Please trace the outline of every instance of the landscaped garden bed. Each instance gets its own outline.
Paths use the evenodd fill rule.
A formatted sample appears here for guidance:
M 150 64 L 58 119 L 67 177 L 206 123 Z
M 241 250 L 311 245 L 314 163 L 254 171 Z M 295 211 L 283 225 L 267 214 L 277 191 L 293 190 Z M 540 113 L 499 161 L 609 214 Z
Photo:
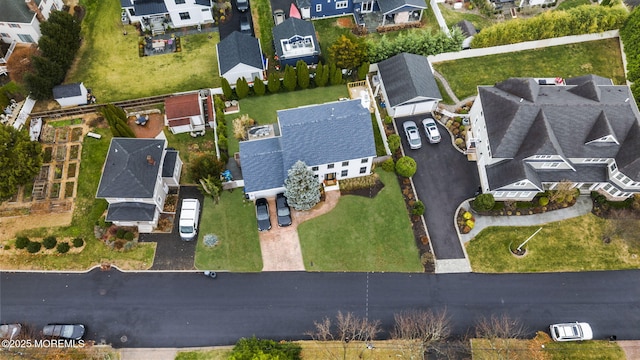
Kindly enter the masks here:
M 65 182 L 65 187 L 64 198 L 69 198 L 73 197 L 74 193 L 74 190 L 75 182 L 71 181 L 67 181 L 69 182 Z
M 579 192 L 576 188 L 568 192 L 565 196 L 558 196 L 557 191 L 547 191 L 537 194 L 532 201 L 496 201 L 491 210 L 482 210 L 473 204 L 475 200 L 470 201 L 473 211 L 478 214 L 486 216 L 509 216 L 532 215 L 565 208 L 572 206 L 576 203 Z
M 72 160 L 77 160 L 79 155 L 79 150 L 80 146 L 78 145 L 72 145 L 70 148 L 69 155 L 69 159 Z
M 71 140 L 73 142 L 81 141 L 80 140 L 81 138 L 83 133 L 83 129 L 80 127 L 74 127 L 73 129 L 72 127 Z
M 591 197 L 593 201 L 593 206 L 592 213 L 599 217 L 607 219 L 640 219 L 640 195 L 636 195 L 623 201 L 608 201 L 605 196 L 596 192 L 592 192 Z
M 77 168 L 77 164 L 75 163 L 70 163 L 68 164 L 67 173 L 67 178 L 75 178 L 76 176 Z

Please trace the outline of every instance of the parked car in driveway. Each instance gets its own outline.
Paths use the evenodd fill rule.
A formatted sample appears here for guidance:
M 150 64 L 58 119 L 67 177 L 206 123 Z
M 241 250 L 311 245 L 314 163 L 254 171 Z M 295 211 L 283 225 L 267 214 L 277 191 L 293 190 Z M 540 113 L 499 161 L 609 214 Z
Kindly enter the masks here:
M 179 231 L 181 239 L 185 241 L 190 241 L 196 238 L 198 227 L 199 215 L 200 207 L 198 199 L 183 199 L 181 209 L 181 213 L 179 221 Z
M 287 200 L 283 193 L 278 193 L 276 199 L 276 205 L 277 211 L 278 225 L 282 227 L 291 225 L 292 221 L 290 209 L 288 205 Z
M 405 121 L 403 124 L 403 128 L 408 142 L 411 149 L 419 149 L 422 145 L 421 140 L 418 129 L 414 121 Z
M 427 118 L 421 121 L 424 128 L 427 139 L 430 143 L 439 143 L 441 139 L 441 136 L 437 127 L 435 120 L 431 118 Z
M 236 0 L 236 4 L 239 11 L 242 12 L 246 12 L 249 6 L 249 0 Z
M 589 340 L 593 339 L 593 333 L 591 328 L 589 324 L 584 322 L 576 322 L 572 323 L 566 323 L 554 324 L 550 326 L 550 330 L 551 336 L 554 341 L 576 341 Z
M 266 231 L 271 229 L 271 224 L 270 219 L 268 201 L 264 198 L 260 198 L 255 201 L 256 210 L 256 214 L 258 226 L 258 231 Z
M 85 327 L 81 324 L 49 324 L 44 327 L 42 332 L 44 336 L 76 340 L 81 340 L 85 332 Z
M 276 26 L 282 23 L 285 19 L 285 14 L 283 10 L 279 9 L 276 9 L 273 14 L 274 18 L 274 22 Z
M 241 14 L 240 15 L 240 32 L 247 35 L 252 35 L 251 28 L 251 24 L 250 19 L 248 13 L 243 13 Z

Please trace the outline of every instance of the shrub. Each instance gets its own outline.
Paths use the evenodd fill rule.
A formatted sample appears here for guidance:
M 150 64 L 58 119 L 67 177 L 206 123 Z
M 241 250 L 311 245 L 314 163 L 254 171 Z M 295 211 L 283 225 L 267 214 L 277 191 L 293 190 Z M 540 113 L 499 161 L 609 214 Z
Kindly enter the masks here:
M 264 83 L 260 78 L 256 76 L 254 79 L 253 89 L 255 94 L 259 96 L 261 96 L 265 94 L 266 92 L 266 87 Z
M 412 177 L 415 173 L 417 169 L 417 164 L 414 159 L 408 156 L 402 156 L 396 163 L 396 173 L 401 176 L 408 178 Z
M 275 72 L 273 72 L 268 75 L 268 82 L 267 87 L 270 93 L 276 93 L 280 90 L 281 84 L 280 78 L 278 76 Z
M 247 129 L 252 126 L 253 126 L 257 123 L 254 119 L 250 118 L 248 114 L 244 114 L 237 118 L 232 121 L 233 125 L 234 137 L 239 140 L 247 140 Z
M 126 231 L 122 228 L 118 228 L 116 233 L 116 237 L 117 239 L 121 239 L 123 238 Z
M 384 119 L 384 123 L 387 125 L 391 125 L 393 121 L 393 118 L 391 116 L 387 115 Z
M 538 200 L 539 205 L 542 206 L 547 206 L 549 203 L 549 198 L 547 197 L 540 197 Z
M 133 241 L 129 241 L 125 243 L 122 248 L 123 248 L 124 251 L 128 251 L 134 248 L 135 247 L 135 243 Z
M 48 249 L 52 249 L 56 246 L 57 242 L 56 237 L 54 236 L 49 236 L 45 238 L 44 238 L 42 243 L 45 248 Z
M 415 202 L 412 209 L 412 215 L 417 216 L 423 215 L 425 210 L 425 206 L 423 202 L 419 200 Z
M 470 219 L 465 222 L 465 225 L 471 229 L 473 229 L 475 224 L 476 223 L 472 220 Z
M 42 244 L 39 242 L 30 242 L 27 246 L 27 251 L 30 253 L 36 253 L 41 250 Z
M 399 149 L 401 141 L 400 138 L 400 136 L 396 134 L 392 134 L 388 136 L 388 144 L 390 149 L 392 153 L 394 153 Z
M 494 204 L 495 204 L 495 200 L 492 194 L 488 193 L 484 194 L 481 194 L 476 197 L 472 204 L 473 208 L 479 211 L 487 211 L 493 208 Z
M 66 242 L 62 242 L 58 244 L 56 248 L 58 253 L 62 254 L 67 253 L 70 249 L 70 245 Z
M 473 217 L 471 213 L 469 211 L 465 211 L 463 215 L 463 217 L 465 220 L 469 220 Z
M 242 77 L 236 81 L 236 93 L 239 99 L 242 99 L 248 96 L 250 89 L 247 80 L 243 77 Z
M 359 177 L 340 180 L 340 189 L 344 191 L 351 191 L 359 189 L 370 189 L 375 185 L 378 178 L 378 175 L 374 173 L 374 174 Z
M 30 242 L 29 238 L 25 237 L 18 237 L 16 240 L 15 245 L 16 249 L 22 249 L 26 248 L 29 244 Z
M 394 172 L 395 170 L 395 164 L 393 158 L 389 158 L 383 162 L 381 166 L 384 171 L 390 172 Z
M 206 234 L 204 237 L 203 241 L 206 246 L 211 247 L 216 246 L 219 240 L 218 239 L 217 235 L 213 234 Z
M 72 240 L 72 242 L 74 247 L 82 247 L 84 245 L 84 241 L 83 238 L 79 237 L 77 237 Z
M 128 241 L 132 241 L 134 238 L 134 233 L 129 231 L 124 234 L 123 239 L 124 239 Z

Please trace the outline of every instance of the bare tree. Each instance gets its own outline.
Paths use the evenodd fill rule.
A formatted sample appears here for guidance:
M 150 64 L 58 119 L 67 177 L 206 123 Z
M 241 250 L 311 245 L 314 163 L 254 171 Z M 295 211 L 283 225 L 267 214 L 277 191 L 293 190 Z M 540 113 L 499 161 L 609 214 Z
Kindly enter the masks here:
M 519 319 L 513 319 L 505 314 L 499 316 L 493 315 L 489 318 L 484 317 L 479 320 L 476 325 L 476 337 L 486 339 L 488 343 L 490 352 L 496 355 L 496 359 L 510 359 L 514 340 L 524 337 L 527 333 L 526 329 Z
M 344 314 L 339 311 L 336 317 L 335 327 L 329 318 L 325 318 L 319 322 L 314 322 L 315 329 L 306 333 L 309 336 L 314 340 L 323 342 L 325 351 L 330 358 L 337 359 L 348 359 L 349 350 L 359 348 L 361 352 L 369 346 L 369 341 L 373 340 L 381 330 L 379 321 L 370 321 L 365 318 L 359 318 L 350 312 Z M 330 342 L 339 342 L 342 348 L 342 355 L 332 352 Z
M 575 198 L 577 194 L 577 190 L 573 187 L 574 183 L 568 180 L 564 180 L 559 182 L 557 186 L 550 192 L 549 198 L 550 202 L 567 203 L 571 202 Z
M 408 310 L 394 314 L 395 325 L 391 335 L 393 339 L 404 340 L 402 351 L 405 358 L 413 359 L 419 353 L 421 359 L 427 350 L 434 350 L 439 352 L 439 345 L 445 342 L 451 333 L 451 322 L 445 310 L 441 312 L 435 313 L 430 310 L 426 311 L 422 310 Z

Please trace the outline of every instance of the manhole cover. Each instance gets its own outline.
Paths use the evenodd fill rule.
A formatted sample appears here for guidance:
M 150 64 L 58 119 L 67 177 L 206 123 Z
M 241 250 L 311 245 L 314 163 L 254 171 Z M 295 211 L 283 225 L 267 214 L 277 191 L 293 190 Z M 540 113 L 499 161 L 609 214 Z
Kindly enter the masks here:
M 124 343 L 127 342 L 128 339 L 126 335 L 122 335 L 124 336 L 121 336 L 120 341 Z

